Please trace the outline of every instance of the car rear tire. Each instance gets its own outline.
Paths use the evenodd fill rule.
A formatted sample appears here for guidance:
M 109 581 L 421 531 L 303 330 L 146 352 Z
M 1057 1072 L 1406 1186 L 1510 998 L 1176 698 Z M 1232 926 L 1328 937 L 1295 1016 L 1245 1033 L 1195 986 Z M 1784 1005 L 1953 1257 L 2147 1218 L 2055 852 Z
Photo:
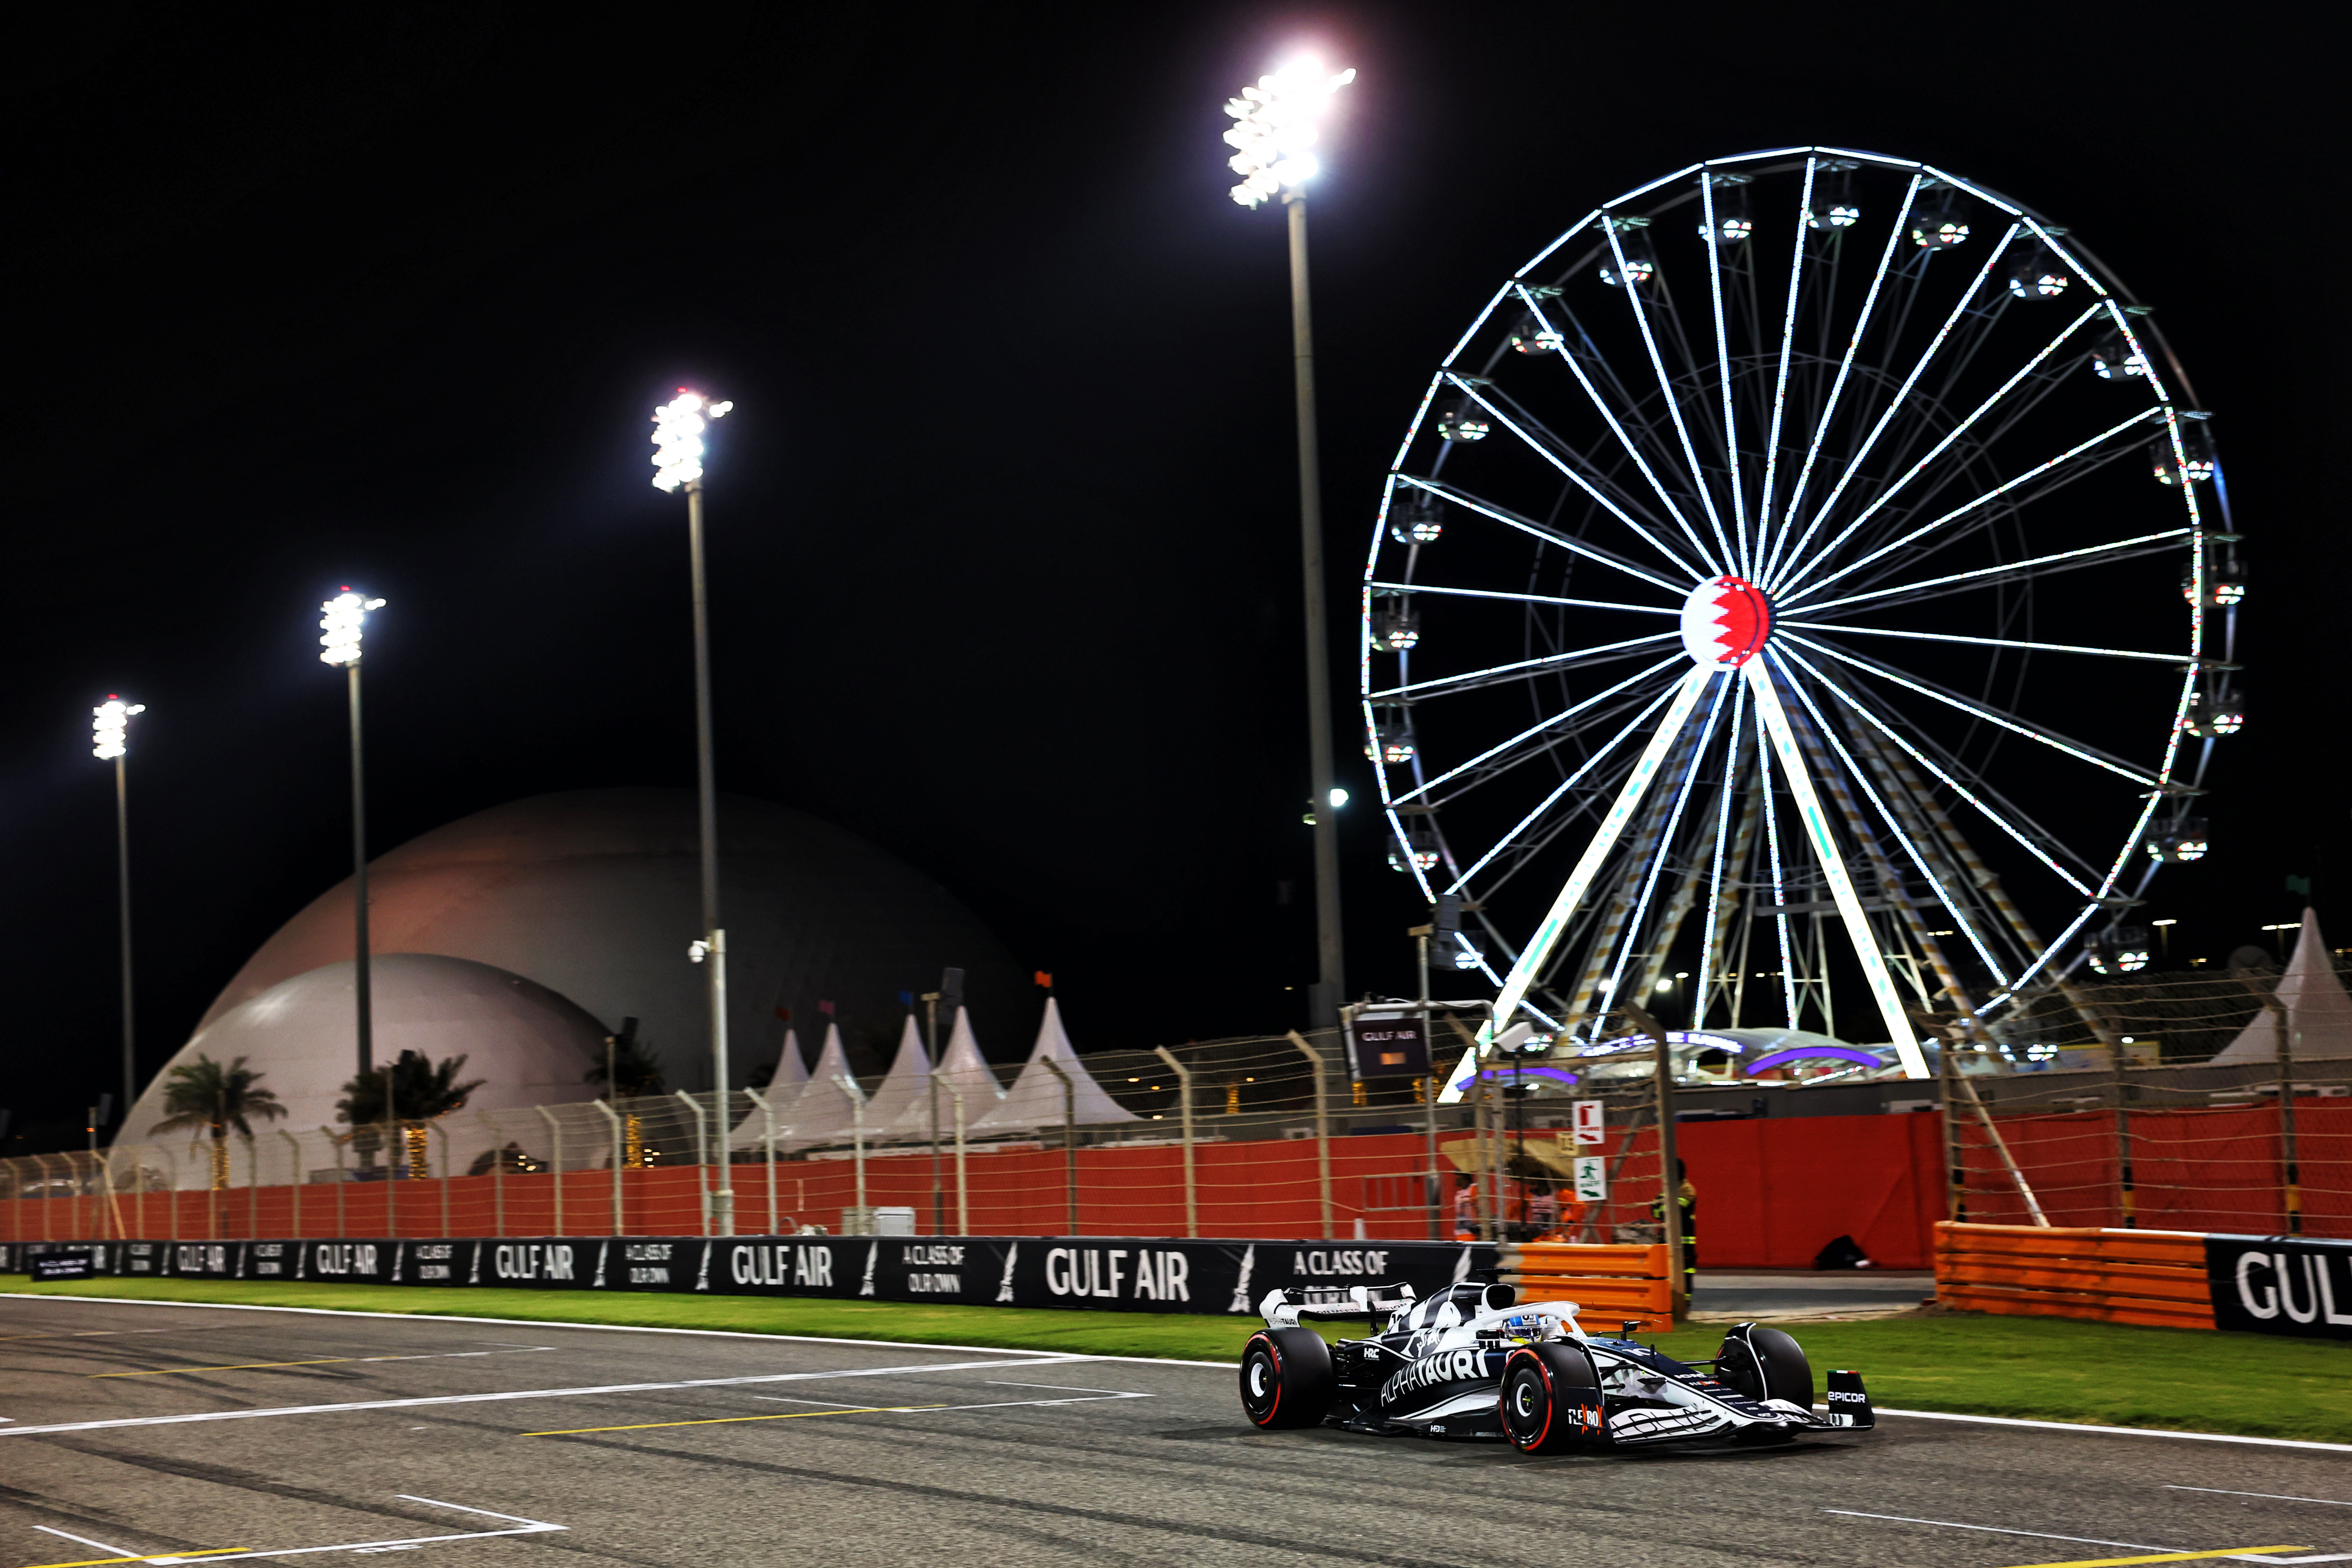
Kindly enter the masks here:
M 1239 1371 L 1239 1389 L 1245 1414 L 1258 1428 L 1275 1429 L 1311 1426 L 1322 1422 L 1336 1398 L 1337 1382 L 1329 1344 L 1316 1331 L 1297 1327 L 1260 1330 L 1247 1343 Z
M 1516 1349 L 1505 1363 L 1498 1394 L 1498 1415 L 1507 1436 L 1519 1451 L 1539 1455 L 1568 1453 L 1606 1443 L 1599 1378 L 1590 1356 L 1575 1344 L 1546 1342 Z
M 1810 1413 L 1814 1404 L 1813 1381 L 1809 1361 L 1797 1341 L 1781 1331 L 1753 1324 L 1740 1324 L 1728 1332 L 1718 1353 L 1717 1378 L 1753 1400 L 1783 1399 Z

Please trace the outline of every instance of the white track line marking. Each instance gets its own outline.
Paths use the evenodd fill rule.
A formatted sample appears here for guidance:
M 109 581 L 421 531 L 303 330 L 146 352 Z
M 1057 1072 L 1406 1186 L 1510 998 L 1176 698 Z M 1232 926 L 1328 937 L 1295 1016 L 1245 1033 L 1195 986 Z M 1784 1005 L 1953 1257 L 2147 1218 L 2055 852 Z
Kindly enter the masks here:
M 952 1352 L 1020 1358 L 1048 1356 L 1056 1361 L 1204 1368 L 1233 1374 L 1237 1363 L 1168 1357 L 1128 1356 L 987 1347 L 931 1342 L 908 1342 L 530 1319 L 507 1319 L 437 1313 L 399 1313 L 334 1309 L 59 1295 L 30 1292 L 0 1292 L 0 1298 L 48 1301 L 66 1300 L 113 1305 L 385 1319 L 412 1323 L 435 1321 L 487 1324 L 527 1323 L 538 1327 L 614 1332 L 727 1338 L 778 1343 L 802 1343 Z M 2164 1430 L 1878 1407 L 1879 1415 L 2082 1433 L 2136 1436 L 2352 1453 L 2352 1444 Z
M 1 1436 L 127 1427 L 536 1399 L 574 1397 L 806 1381 L 1000 1368 L 1003 1362 L 967 1362 L 843 1370 L 486 1393 L 233 1410 L 155 1416 L 113 1418 L 90 1421 L 14 1426 Z M 1060 1364 L 1072 1358 L 1050 1357 L 1022 1364 L 1034 1365 Z
M 394 1494 L 404 1500 L 515 1522 L 520 1528 L 298 1548 L 205 1554 L 200 1561 L 205 1563 L 337 1552 L 362 1552 L 416 1547 L 450 1542 L 565 1531 L 570 1527 L 404 1494 Z M 155 1555 L 145 1561 L 163 1564 L 199 1561 L 194 1558 L 184 1559 L 168 1555 Z
M 1084 1388 L 1072 1385 L 1054 1385 L 1003 1380 L 982 1380 L 993 1385 L 1017 1387 L 1051 1389 L 1060 1391 L 1100 1394 L 1117 1394 L 1129 1396 L 1127 1391 L 1111 1391 L 1096 1388 Z
M 554 1351 L 558 1347 L 541 1346 L 520 1346 L 508 1349 L 452 1352 L 431 1352 L 387 1355 L 346 1356 L 274 1363 L 209 1364 L 91 1374 L 95 1378 L 121 1378 L 173 1375 L 217 1371 L 277 1369 L 332 1364 L 411 1361 L 424 1359 L 464 1359 L 509 1353 Z
M 121 1556 L 134 1557 L 140 1555 L 127 1548 L 77 1535 L 50 1527 L 33 1525 L 33 1529 Z
M 2074 1433 L 2133 1436 L 2347 1453 L 2352 1453 L 2352 1444 L 2168 1430 L 1912 1410 L 1898 1410 L 1878 1405 L 1875 1412 L 1880 1415 L 1990 1425 Z
M 2258 1498 L 2274 1500 L 2292 1500 L 2352 1507 L 2352 1502 L 2342 1500 L 2324 1500 L 2284 1494 L 2269 1494 L 2219 1489 L 2167 1484 L 2163 1489 Z
M 2186 1556 L 2192 1554 L 2193 1549 L 2087 1538 L 1959 1522 L 1875 1514 L 1835 1509 L 1822 1510 L 1832 1514 L 2034 1538 L 2057 1540 L 2075 1543 L 2121 1547 L 2155 1553 L 2177 1553 Z M 2352 1554 L 2324 1554 L 2289 1557 L 2245 1555 L 2236 1552 L 2220 1551 L 2209 1555 L 2240 1561 L 2287 1564 L 2330 1563 L 2352 1561 Z

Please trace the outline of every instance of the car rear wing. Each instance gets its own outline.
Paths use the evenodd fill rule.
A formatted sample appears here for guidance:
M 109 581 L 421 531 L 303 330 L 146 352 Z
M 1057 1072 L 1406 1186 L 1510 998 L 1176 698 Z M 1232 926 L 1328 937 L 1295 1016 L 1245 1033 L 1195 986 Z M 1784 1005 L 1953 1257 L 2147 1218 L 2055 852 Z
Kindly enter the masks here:
M 1417 1298 L 1411 1282 L 1396 1282 L 1340 1287 L 1285 1287 L 1269 1291 L 1260 1303 L 1261 1313 L 1269 1327 L 1293 1327 L 1303 1319 L 1339 1319 L 1367 1317 L 1377 1326 L 1384 1315 L 1414 1303 Z

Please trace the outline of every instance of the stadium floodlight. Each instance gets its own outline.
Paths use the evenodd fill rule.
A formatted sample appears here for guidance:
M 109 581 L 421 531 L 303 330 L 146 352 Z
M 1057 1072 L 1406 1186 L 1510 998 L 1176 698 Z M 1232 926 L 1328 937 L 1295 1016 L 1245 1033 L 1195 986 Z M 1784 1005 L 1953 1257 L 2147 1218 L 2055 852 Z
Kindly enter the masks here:
M 1292 313 L 1292 359 L 1298 424 L 1302 577 L 1308 701 L 1310 803 L 1328 800 L 1336 783 L 1327 613 L 1324 597 L 1319 461 L 1317 438 L 1305 186 L 1320 170 L 1313 149 L 1336 91 L 1356 79 L 1353 68 L 1329 74 L 1319 60 L 1303 56 L 1251 85 L 1224 105 L 1234 124 L 1223 135 L 1234 151 L 1228 166 L 1243 179 L 1230 193 L 1238 204 L 1254 210 L 1272 195 L 1282 195 L 1288 232 Z M 1310 1027 L 1336 1026 L 1345 986 L 1336 811 L 1312 809 L 1304 817 L 1314 832 L 1318 978 L 1308 993 Z
M 1305 184 L 1318 174 L 1321 166 L 1312 149 L 1319 136 L 1319 121 L 1337 90 L 1356 79 L 1353 68 L 1327 76 L 1318 62 L 1305 58 L 1264 77 L 1225 104 L 1225 112 L 1238 122 L 1225 132 L 1223 140 L 1236 149 L 1228 164 L 1243 179 L 1231 192 L 1237 204 L 1255 208 L 1269 197 Z
M 385 599 L 366 597 L 345 585 L 334 598 L 321 604 L 320 660 L 333 666 L 346 668 L 356 666 L 362 658 L 362 638 L 366 615 L 387 605 Z
M 679 388 L 675 398 L 654 411 L 654 486 L 666 492 L 697 486 L 703 477 L 704 438 L 709 421 L 725 416 L 734 407 L 731 401 L 712 401 L 688 388 Z
M 93 755 L 101 761 L 123 758 L 127 753 L 127 733 L 129 719 L 146 710 L 145 705 L 127 703 L 117 695 L 110 694 L 105 701 L 93 709 Z

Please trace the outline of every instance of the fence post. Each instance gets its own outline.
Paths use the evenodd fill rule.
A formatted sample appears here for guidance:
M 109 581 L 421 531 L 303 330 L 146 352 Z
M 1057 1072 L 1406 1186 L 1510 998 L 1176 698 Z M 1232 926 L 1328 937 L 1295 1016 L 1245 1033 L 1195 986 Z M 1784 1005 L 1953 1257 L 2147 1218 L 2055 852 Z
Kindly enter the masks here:
M 1198 1231 L 1193 1110 L 1192 1086 L 1192 1074 L 1165 1046 L 1153 1048 L 1177 1076 L 1180 1089 L 1181 1130 L 1186 1228 L 1187 1238 L 1198 1238 Z
M 299 1239 L 303 1233 L 301 1215 L 301 1196 L 303 1175 L 299 1142 L 289 1131 L 281 1128 L 276 1130 L 278 1135 L 287 1142 L 289 1151 L 291 1219 L 292 1239 Z
M 1328 1239 L 1334 1233 L 1334 1222 L 1324 1059 L 1295 1029 L 1286 1035 L 1294 1047 L 1309 1061 L 1313 1086 L 1318 1169 L 1318 1189 L 1323 1238 Z
M 349 1180 L 345 1143 L 322 1123 L 319 1131 L 327 1138 L 335 1155 L 337 1173 L 336 1182 L 334 1237 L 339 1239 L 348 1237 L 345 1219 L 346 1189 Z
M 702 1110 L 688 1091 L 678 1090 L 674 1096 L 684 1103 L 694 1117 L 696 1135 L 698 1185 L 702 1215 L 702 1232 L 707 1237 L 715 1234 L 709 1184 L 708 1123 Z
M 559 1236 L 568 1234 L 563 1222 L 562 1137 L 560 1122 L 544 1105 L 534 1108 L 551 1130 L 551 1152 L 550 1170 L 553 1184 L 553 1234 Z
M 440 1138 L 440 1173 L 439 1177 L 441 1205 L 439 1237 L 445 1239 L 451 1235 L 451 1205 L 449 1159 L 449 1139 L 446 1129 L 438 1120 L 425 1123 L 429 1133 L 438 1133 Z
M 777 1204 L 774 1146 L 775 1127 L 772 1106 L 761 1090 L 748 1086 L 744 1091 L 760 1110 L 762 1119 L 764 1145 L 766 1159 L 766 1213 L 762 1234 L 776 1235 L 775 1215 Z
M 954 1100 L 954 1149 L 957 1198 L 958 1235 L 969 1235 L 968 1191 L 966 1182 L 965 1103 L 962 1092 L 952 1085 L 943 1084 Z
M 1075 1156 L 1074 1087 L 1066 1073 L 1050 1058 L 1040 1057 L 1039 1060 L 1060 1082 L 1064 1102 L 1064 1114 L 1066 1186 L 1068 1234 L 1074 1237 L 1079 1235 L 1079 1209 Z
M 168 1205 L 167 1214 L 169 1239 L 176 1243 L 179 1238 L 180 1220 L 176 1161 L 167 1148 L 158 1145 L 155 1150 L 166 1165 Z
M 493 1235 L 502 1238 L 506 1234 L 504 1201 L 503 1197 L 504 1146 L 500 1141 L 502 1133 L 496 1121 L 486 1110 L 477 1110 L 477 1119 L 489 1132 L 491 1157 L 490 1173 L 493 1184 Z
M 608 1100 L 601 1098 L 591 1101 L 607 1119 L 611 1141 L 610 1166 L 612 1176 L 612 1216 L 613 1235 L 617 1237 L 624 1233 L 624 1149 L 622 1122 Z
M 51 1231 L 53 1223 L 52 1213 L 48 1204 L 51 1194 L 47 1190 L 51 1179 L 48 1173 L 47 1155 L 37 1154 L 32 1157 L 37 1161 L 40 1175 L 39 1184 L 43 1190 L 41 1195 L 44 1206 L 41 1211 L 42 1222 L 42 1240 L 52 1240 Z
M 861 1232 L 853 1233 L 845 1226 L 843 1234 L 871 1234 L 873 1223 L 867 1198 L 864 1115 L 867 1097 L 850 1076 L 835 1075 L 835 1081 L 851 1100 L 853 1110 L 853 1149 L 856 1208 L 859 1216 L 858 1224 L 868 1228 Z

